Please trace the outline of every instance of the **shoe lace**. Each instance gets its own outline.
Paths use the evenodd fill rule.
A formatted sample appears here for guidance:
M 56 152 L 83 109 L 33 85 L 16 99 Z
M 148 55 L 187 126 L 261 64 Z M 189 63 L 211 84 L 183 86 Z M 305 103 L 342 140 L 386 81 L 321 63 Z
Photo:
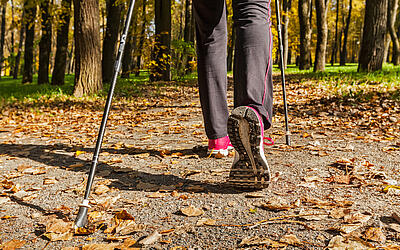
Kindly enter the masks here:
M 273 139 L 268 137 L 264 137 L 263 140 L 264 145 L 269 146 L 273 146 L 275 143 Z

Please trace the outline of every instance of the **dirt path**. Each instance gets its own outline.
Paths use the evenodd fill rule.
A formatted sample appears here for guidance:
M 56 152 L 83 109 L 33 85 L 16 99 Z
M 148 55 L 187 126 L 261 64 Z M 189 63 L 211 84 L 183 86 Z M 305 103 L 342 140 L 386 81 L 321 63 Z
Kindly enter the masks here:
M 361 249 L 381 246 L 400 245 L 400 192 L 400 167 L 400 104 L 380 95 L 366 104 L 350 99 L 331 97 L 313 82 L 290 84 L 289 97 L 293 146 L 289 147 L 284 144 L 280 94 L 278 90 L 275 100 L 277 104 L 274 127 L 266 132 L 276 140 L 276 145 L 266 148 L 266 156 L 271 166 L 274 177 L 269 188 L 258 192 L 244 192 L 227 187 L 224 183 L 229 172 L 232 156 L 221 159 L 209 158 L 206 153 L 206 138 L 203 130 L 201 112 L 195 86 L 191 83 L 181 86 L 152 85 L 145 94 L 130 101 L 118 97 L 112 111 L 92 197 L 91 226 L 83 235 L 73 234 L 69 229 L 83 195 L 87 173 L 102 112 L 102 103 L 84 103 L 59 100 L 6 108 L 0 119 L 0 219 L 0 244 L 28 249 L 69 249 L 73 247 L 88 249 L 107 249 L 135 247 L 169 249 L 197 248 L 214 249 L 246 247 L 259 248 L 263 246 L 292 249 L 321 249 L 327 247 L 339 249 L 351 246 Z

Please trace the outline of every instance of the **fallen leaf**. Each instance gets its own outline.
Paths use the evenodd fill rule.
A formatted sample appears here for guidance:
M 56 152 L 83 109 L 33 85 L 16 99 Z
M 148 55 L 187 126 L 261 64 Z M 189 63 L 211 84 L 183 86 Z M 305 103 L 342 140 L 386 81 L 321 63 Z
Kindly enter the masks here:
M 153 192 L 155 193 L 152 193 L 146 196 L 146 197 L 151 198 L 163 198 L 167 196 L 167 194 L 158 192 Z
M 339 219 L 343 218 L 343 217 L 351 212 L 351 210 L 347 208 L 337 208 L 332 210 L 331 210 L 329 215 L 330 215 L 331 218 Z
M 198 220 L 196 224 L 196 226 L 201 226 L 203 225 L 212 226 L 216 225 L 216 220 L 212 219 L 204 218 L 202 218 Z
M 355 239 L 347 239 L 343 237 L 338 235 L 338 236 L 333 237 L 330 241 L 327 247 L 328 249 L 337 250 L 349 249 L 356 250 L 360 250 L 369 249 L 371 246 L 362 241 L 359 241 Z
M 120 244 L 114 243 L 110 243 L 112 244 L 92 244 L 86 245 L 82 247 L 82 250 L 113 250 Z
M 73 237 L 73 233 L 71 232 L 61 233 L 55 233 L 47 232 L 43 234 L 43 235 L 51 241 L 67 241 L 72 239 Z
M 381 243 L 383 243 L 386 241 L 386 237 L 384 233 L 383 233 L 381 228 L 373 227 L 371 227 L 367 229 L 364 235 L 365 239 Z
M 54 177 L 48 177 L 43 180 L 43 185 L 49 185 L 57 183 L 59 181 Z
M 307 182 L 315 182 L 313 181 L 318 182 L 325 182 L 325 180 L 318 176 L 307 176 L 302 178 Z
M 150 245 L 156 243 L 162 236 L 161 234 L 156 231 L 155 230 L 152 234 L 139 241 L 140 244 L 145 245 Z
M 257 236 L 254 237 L 242 239 L 238 246 L 241 247 L 246 246 L 265 245 L 268 247 L 273 248 L 278 248 L 285 247 L 288 245 L 283 243 L 282 243 L 272 240 L 268 238 L 261 238 Z
M 77 168 L 82 167 L 85 165 L 82 163 L 79 163 L 75 164 L 69 165 L 69 168 Z
M 16 239 L 9 241 L 0 245 L 1 249 L 4 250 L 12 250 L 22 248 L 26 243 L 26 241 L 22 240 L 14 240 Z
M 280 240 L 280 242 L 285 243 L 291 245 L 296 245 L 294 246 L 302 245 L 302 242 L 298 239 L 296 235 L 292 234 L 286 234 L 288 235 L 284 235 Z
M 265 198 L 266 196 L 265 194 L 261 193 L 249 193 L 245 195 L 245 198 Z
M 204 214 L 204 211 L 201 209 L 197 208 L 193 206 L 189 206 L 189 207 L 182 208 L 180 211 L 185 215 L 189 217 L 194 217 L 199 216 Z
M 100 195 L 101 195 L 110 191 L 110 188 L 108 186 L 104 185 L 97 185 L 94 191 L 95 194 Z
M 294 207 L 292 206 L 294 205 L 289 204 L 287 201 L 282 198 L 278 197 L 271 197 L 267 202 L 259 204 L 255 204 L 255 205 L 265 209 L 268 209 L 273 211 L 288 210 Z
M 388 225 L 389 228 L 396 232 L 400 233 L 400 225 L 395 223 L 392 223 Z
M 128 238 L 126 239 L 125 239 L 123 243 L 118 246 L 119 249 L 133 249 L 129 247 L 131 247 L 137 243 L 138 242 L 134 239 L 132 238 Z
M 64 234 L 62 233 L 70 232 L 73 228 L 73 222 L 67 222 L 63 220 L 59 219 L 51 219 L 46 225 L 46 232 L 53 233 Z
M 9 200 L 10 202 L 10 198 L 8 197 L 0 197 L 0 205 L 8 202 Z
M 355 212 L 357 213 L 347 214 L 344 217 L 344 222 L 347 223 L 351 224 L 358 223 L 365 223 L 373 216 L 366 214 L 364 214 L 360 212 Z

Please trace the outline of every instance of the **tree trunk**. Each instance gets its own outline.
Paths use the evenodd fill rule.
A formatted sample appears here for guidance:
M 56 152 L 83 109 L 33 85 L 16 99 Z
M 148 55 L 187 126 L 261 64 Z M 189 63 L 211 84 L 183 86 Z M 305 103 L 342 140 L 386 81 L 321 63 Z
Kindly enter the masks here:
M 316 55 L 314 67 L 314 72 L 320 71 L 324 71 L 325 69 L 326 55 L 326 48 L 328 37 L 327 14 L 327 13 L 329 2 L 328 0 L 315 0 L 316 5 L 317 21 L 317 40 Z
M 388 28 L 392 42 L 393 46 L 393 54 L 392 61 L 394 65 L 396 65 L 400 64 L 400 46 L 399 39 L 397 35 L 395 26 L 398 12 L 398 8 L 399 0 L 387 0 L 389 1 L 388 8 Z
M 129 30 L 128 36 L 126 42 L 123 56 L 122 61 L 122 69 L 121 78 L 129 78 L 132 70 L 132 62 L 133 54 L 132 54 L 134 42 L 135 40 L 134 33 L 134 29 L 131 27 Z M 136 23 L 133 24 L 136 26 Z
M 114 65 L 116 57 L 116 50 L 119 32 L 120 22 L 121 20 L 122 4 L 115 0 L 106 0 L 107 17 L 106 32 L 105 37 L 103 42 L 102 61 L 102 72 L 103 82 L 107 83 L 111 82 L 114 69 Z
M 136 69 L 135 75 L 138 76 L 139 76 L 141 67 L 142 55 L 144 43 L 146 27 L 146 0 L 143 0 L 142 11 L 142 21 L 141 32 L 139 37 L 139 41 L 137 50 Z
M 383 62 L 386 63 L 384 62 L 389 62 L 389 53 L 391 41 L 391 37 L 388 31 L 387 34 L 385 36 L 385 42 L 384 57 Z
M 22 83 L 28 83 L 33 81 L 33 53 L 34 39 L 35 23 L 34 21 L 36 17 L 36 4 L 29 0 L 25 0 L 24 5 L 25 13 L 25 17 L 24 22 L 26 33 L 25 42 L 24 65 Z
M 39 63 L 38 80 L 38 84 L 42 84 L 49 83 L 49 65 L 51 49 L 52 29 L 51 16 L 49 12 L 50 4 L 50 0 L 42 0 L 40 3 L 41 18 L 42 30 L 42 36 L 39 45 Z
M 337 0 L 336 11 L 335 28 L 335 37 L 334 44 L 332 48 L 331 63 L 332 67 L 336 62 L 337 51 L 338 43 L 338 30 L 339 16 L 340 4 L 340 0 Z
M 2 14 L 1 23 L 0 42 L 0 78 L 2 75 L 4 58 L 4 45 L 5 41 L 6 23 L 6 9 L 7 3 L 4 3 L 2 7 Z
M 96 93 L 102 89 L 102 82 L 100 41 L 99 6 L 99 2 L 96 0 L 87 0 L 83 1 L 79 0 L 74 0 L 74 20 L 75 60 L 75 77 L 74 96 L 79 97 L 90 94 Z
M 10 68 L 9 75 L 10 77 L 13 76 L 14 72 L 15 63 L 15 36 L 14 32 L 15 28 L 14 7 L 14 1 L 10 0 L 11 6 L 11 14 L 12 18 L 11 31 L 11 44 L 10 55 L 9 64 Z
M 346 25 L 344 31 L 343 43 L 342 48 L 340 54 L 340 66 L 344 66 L 346 65 L 347 55 L 347 44 L 349 28 L 351 19 L 352 7 L 352 0 L 350 0 L 349 5 L 349 10 L 348 15 L 346 21 Z
M 61 4 L 62 10 L 60 17 L 60 26 L 57 31 L 57 43 L 56 52 L 51 84 L 54 85 L 63 85 L 64 81 L 67 63 L 68 45 L 68 37 L 70 20 L 71 14 L 70 15 L 71 7 L 71 0 L 63 0 Z
M 384 53 L 385 39 L 387 24 L 387 20 L 388 0 L 366 0 L 365 16 L 364 21 L 363 36 L 361 46 L 359 61 L 358 71 L 365 71 L 370 72 L 380 70 L 382 69 L 383 59 Z
M 155 0 L 155 45 L 153 49 L 153 57 L 155 61 L 155 65 L 151 68 L 150 80 L 153 81 L 160 81 L 158 80 L 171 81 L 170 64 L 170 53 L 171 31 L 171 0 Z
M 311 4 L 311 0 L 299 0 L 298 7 L 299 16 L 300 30 L 300 47 L 299 70 L 308 70 L 311 66 L 311 34 L 312 36 L 311 17 L 312 9 Z
M 19 37 L 19 41 L 17 53 L 15 60 L 15 63 L 13 75 L 13 79 L 17 79 L 20 69 L 20 61 L 22 52 L 22 49 L 24 41 L 25 30 L 25 26 L 23 22 L 21 22 L 20 32 Z M 25 10 L 23 10 L 21 21 L 25 19 Z
M 282 27 L 282 38 L 283 48 L 284 66 L 285 70 L 287 68 L 288 60 L 288 54 L 289 48 L 288 50 L 289 38 L 288 33 L 290 17 L 289 19 L 289 13 L 291 9 L 292 1 L 293 0 L 283 0 L 283 8 Z

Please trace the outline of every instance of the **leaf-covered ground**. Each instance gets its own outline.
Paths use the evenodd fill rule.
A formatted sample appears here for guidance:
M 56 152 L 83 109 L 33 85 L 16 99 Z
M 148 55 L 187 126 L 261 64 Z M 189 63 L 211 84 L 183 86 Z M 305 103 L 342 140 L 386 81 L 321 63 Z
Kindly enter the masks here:
M 42 98 L 9 104 L 0 111 L 0 244 L 3 249 L 111 249 L 144 248 L 181 249 L 192 248 L 253 248 L 268 247 L 282 249 L 332 249 L 380 247 L 390 249 L 400 246 L 400 106 L 398 98 L 399 88 L 382 83 L 370 83 L 343 88 L 330 82 L 297 75 L 289 75 L 288 97 L 293 146 L 285 146 L 280 82 L 276 76 L 274 127 L 267 132 L 277 143 L 265 149 L 274 176 L 268 189 L 256 192 L 245 192 L 233 189 L 225 185 L 233 155 L 221 159 L 209 158 L 206 152 L 207 139 L 204 132 L 196 82 L 158 83 L 142 85 L 140 92 L 127 90 L 119 93 L 115 100 L 109 121 L 92 196 L 88 228 L 77 231 L 71 229 L 79 204 L 82 200 L 91 159 L 104 104 L 103 99 Z M 228 96 L 232 100 L 232 85 Z

